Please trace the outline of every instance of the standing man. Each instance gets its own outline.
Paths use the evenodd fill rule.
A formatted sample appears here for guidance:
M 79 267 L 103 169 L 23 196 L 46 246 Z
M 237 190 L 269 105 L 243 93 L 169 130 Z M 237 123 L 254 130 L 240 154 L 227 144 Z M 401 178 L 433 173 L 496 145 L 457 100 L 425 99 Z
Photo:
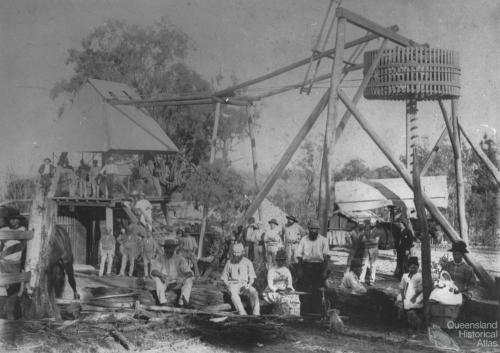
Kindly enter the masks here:
M 94 198 L 99 198 L 99 193 L 100 195 L 98 180 L 100 170 L 98 165 L 98 161 L 96 160 L 92 160 L 92 164 L 90 167 L 89 177 L 90 179 L 90 185 L 93 199 Z
M 81 158 L 79 167 L 77 169 L 76 174 L 78 178 L 77 183 L 78 181 L 78 192 L 80 196 L 81 197 L 85 198 L 88 196 L 88 192 L 87 185 L 90 172 L 90 167 L 87 165 L 83 159 L 82 160 Z
M 141 248 L 141 237 L 145 235 L 145 231 L 141 226 L 136 223 L 132 223 L 126 230 L 122 228 L 120 236 L 118 237 L 118 241 L 120 244 L 120 251 L 122 256 L 121 263 L 121 267 L 119 275 L 124 276 L 127 263 L 129 261 L 129 276 L 133 275 L 134 268 L 136 259 L 140 253 Z
M 251 285 L 254 283 L 256 276 L 252 262 L 243 256 L 244 248 L 242 244 L 238 243 L 233 246 L 233 255 L 231 259 L 227 261 L 221 276 L 221 280 L 225 283 L 230 293 L 232 302 L 238 311 L 240 315 L 247 315 L 244 307 L 241 301 L 240 295 L 244 295 L 249 296 L 252 308 L 253 315 L 260 315 L 260 304 L 257 290 Z
M 301 231 L 300 225 L 299 227 L 298 221 L 294 216 L 286 215 L 287 221 L 285 225 L 284 236 L 285 248 L 287 263 L 289 265 L 297 262 L 297 258 L 296 255 L 299 242 L 301 238 L 300 229 Z
M 55 168 L 53 164 L 51 163 L 51 159 L 49 158 L 45 158 L 44 160 L 44 164 L 43 164 L 39 167 L 38 172 L 40 175 L 40 184 L 42 188 L 45 192 L 46 193 L 49 191 L 52 180 L 52 176 L 53 177 L 55 172 Z
M 109 157 L 106 162 L 105 166 L 101 169 L 100 173 L 104 178 L 102 182 L 104 186 L 104 194 L 105 198 L 113 198 L 113 191 L 114 181 L 115 175 L 119 174 L 118 167 L 114 163 L 114 159 L 111 157 Z
M 302 307 L 301 312 L 308 313 L 312 313 L 319 312 L 319 303 L 321 303 L 321 297 L 319 289 L 322 288 L 324 275 L 328 265 L 329 257 L 328 253 L 329 248 L 327 239 L 318 233 L 320 228 L 318 223 L 311 223 L 309 226 L 309 235 L 300 240 L 297 251 L 297 257 L 299 265 L 299 279 L 301 283 L 302 290 L 312 294 L 303 297 Z
M 399 236 L 395 238 L 395 246 L 397 258 L 397 264 L 395 272 L 395 276 L 400 280 L 404 273 L 408 272 L 408 259 L 410 255 L 411 249 L 413 246 L 413 236 L 412 232 L 408 229 L 404 220 L 400 220 L 397 224 L 399 228 L 400 232 Z
M 363 268 L 361 274 L 361 281 L 365 281 L 366 274 L 368 266 L 370 269 L 370 278 L 365 282 L 370 286 L 374 284 L 376 277 L 376 261 L 378 257 L 378 246 L 381 235 L 383 235 L 382 230 L 376 226 L 376 220 L 373 218 L 369 218 L 371 219 L 365 220 L 365 231 L 363 232 L 362 239 L 364 246 L 363 264 Z
M 266 263 L 269 269 L 275 262 L 275 258 L 278 250 L 282 247 L 281 230 L 278 226 L 277 220 L 273 218 L 268 222 L 270 227 L 265 233 L 264 238 L 265 245 L 266 249 Z
M 261 235 L 262 233 L 259 226 L 256 222 L 254 217 L 250 217 L 248 220 L 248 224 L 245 237 L 246 243 L 246 250 L 248 257 L 252 262 L 256 261 L 259 256 L 258 244 L 261 239 Z
M 348 272 L 353 259 L 358 259 L 360 263 L 364 255 L 364 245 L 362 241 L 362 236 L 365 228 L 363 222 L 359 220 L 355 226 L 348 234 L 346 238 L 346 242 L 349 248 L 349 253 L 346 265 L 346 269 L 345 273 L 347 274 Z M 360 272 L 358 276 L 361 274 L 362 265 L 360 265 Z
M 198 244 L 194 238 L 179 228 L 176 233 L 179 243 L 179 247 L 180 253 L 184 258 L 192 263 L 194 270 L 195 277 L 198 278 L 200 274 L 199 273 L 197 255 Z
M 157 242 L 155 238 L 153 238 L 151 231 L 146 231 L 146 235 L 142 242 L 142 256 L 144 267 L 144 273 L 146 278 L 151 278 L 151 273 L 153 266 L 153 262 L 156 258 L 158 254 L 161 254 L 161 251 Z
M 164 255 L 159 256 L 158 261 L 155 261 L 155 265 L 151 273 L 156 285 L 156 292 L 161 305 L 166 305 L 167 301 L 165 293 L 169 290 L 180 290 L 180 294 L 177 303 L 180 306 L 188 307 L 193 281 L 193 273 L 189 267 L 187 261 L 180 255 L 176 254 L 176 249 L 178 245 L 177 239 L 167 238 L 164 243 Z
M 140 192 L 131 194 L 137 198 L 135 203 L 133 207 L 139 211 L 140 217 L 140 222 L 145 226 L 146 226 L 149 231 L 152 231 L 153 227 L 152 218 L 152 205 L 145 197 L 144 192 L 140 191 Z
M 107 260 L 107 271 L 106 273 L 108 276 L 111 275 L 111 271 L 113 263 L 113 260 L 115 252 L 116 240 L 110 228 L 106 228 L 106 230 L 102 235 L 101 233 L 101 238 L 99 242 L 100 266 L 99 271 L 99 277 L 102 277 L 104 273 L 104 268 Z

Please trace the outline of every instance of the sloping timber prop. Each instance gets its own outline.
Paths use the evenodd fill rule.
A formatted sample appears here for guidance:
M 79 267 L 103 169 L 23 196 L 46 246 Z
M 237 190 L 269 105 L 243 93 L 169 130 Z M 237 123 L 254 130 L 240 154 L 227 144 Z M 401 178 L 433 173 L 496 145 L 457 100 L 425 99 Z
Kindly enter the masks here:
M 324 110 L 328 105 L 324 142 L 320 187 L 319 217 L 321 229 L 324 235 L 331 206 L 329 187 L 332 177 L 332 164 L 333 150 L 351 116 L 355 118 L 397 170 L 409 187 L 414 191 L 414 183 L 410 174 L 411 150 L 418 145 L 417 120 L 417 101 L 437 100 L 441 105 L 443 100 L 451 100 L 451 118 L 444 117 L 447 128 L 441 135 L 422 170 L 426 170 L 447 132 L 451 139 L 455 157 L 456 183 L 458 197 L 459 231 L 458 233 L 425 193 L 418 196 L 429 212 L 442 227 L 451 241 L 467 240 L 467 225 L 465 219 L 464 197 L 460 145 L 460 125 L 458 121 L 458 99 L 460 91 L 459 77 L 460 73 L 458 54 L 452 51 L 421 45 L 397 33 L 398 26 L 384 27 L 344 8 L 330 6 L 328 11 L 334 11 L 337 22 L 335 47 L 324 51 L 315 50 L 306 58 L 251 80 L 214 92 L 196 95 L 146 99 L 106 99 L 113 106 L 128 105 L 144 106 L 151 105 L 169 105 L 224 104 L 248 107 L 258 100 L 296 89 L 307 93 L 314 83 L 330 79 L 330 85 L 304 123 L 266 180 L 259 187 L 259 191 L 239 223 L 244 224 L 247 219 L 254 214 L 284 170 L 296 151 Z M 376 132 L 356 106 L 363 93 L 366 99 L 403 100 L 407 103 L 407 166 L 402 164 Z M 306 65 L 317 64 L 323 58 L 333 59 L 332 72 L 316 77 L 316 68 L 299 83 L 273 89 L 255 96 L 239 96 L 237 91 L 273 78 Z M 349 73 L 362 69 L 365 75 L 354 96 L 350 98 L 340 88 L 340 84 Z M 483 284 L 490 290 L 494 290 L 494 282 L 487 272 L 467 253 L 465 258 Z M 368 34 L 351 41 L 346 41 L 347 24 L 366 30 Z M 383 39 L 378 50 L 365 52 L 363 63 L 355 62 L 371 40 Z M 339 99 L 348 109 L 339 121 Z M 218 119 L 215 119 L 211 144 L 217 138 Z M 348 60 L 343 59 L 346 51 L 355 48 Z M 492 167 L 491 171 L 498 183 L 498 170 Z M 395 47 L 385 48 L 390 41 Z M 327 38 L 331 32 L 328 28 Z

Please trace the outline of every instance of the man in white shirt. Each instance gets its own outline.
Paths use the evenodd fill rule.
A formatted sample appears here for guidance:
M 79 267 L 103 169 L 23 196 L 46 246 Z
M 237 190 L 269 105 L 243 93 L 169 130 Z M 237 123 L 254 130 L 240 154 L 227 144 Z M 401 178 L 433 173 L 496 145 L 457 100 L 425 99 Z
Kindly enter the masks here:
M 294 216 L 286 215 L 287 221 L 285 225 L 285 230 L 284 237 L 286 256 L 288 264 L 292 264 L 298 262 L 296 257 L 298 245 L 301 238 L 300 229 L 301 231 L 300 225 L 299 227 L 298 221 Z
M 326 238 L 319 234 L 319 224 L 315 223 L 309 225 L 309 235 L 300 240 L 297 250 L 297 257 L 299 265 L 299 277 L 301 285 L 301 290 L 312 294 L 303 297 L 301 312 L 306 313 L 315 313 L 319 312 L 319 304 L 321 301 L 321 297 L 319 289 L 323 286 L 323 280 L 329 259 L 328 250 L 329 252 L 328 242 Z
M 105 166 L 101 169 L 100 173 L 104 178 L 103 182 L 105 198 L 113 198 L 113 188 L 115 175 L 119 174 L 118 167 L 114 163 L 114 159 L 111 157 L 109 157 L 106 162 Z
M 264 239 L 266 250 L 266 263 L 269 268 L 275 264 L 275 260 L 278 250 L 283 247 L 281 236 L 281 229 L 276 219 L 272 218 L 268 223 L 270 228 L 265 232 Z
M 231 259 L 227 261 L 221 276 L 221 280 L 225 283 L 230 293 L 232 302 L 240 314 L 241 315 L 247 315 L 247 314 L 241 300 L 240 295 L 244 295 L 249 296 L 252 308 L 253 315 L 260 315 L 260 304 L 257 290 L 251 285 L 254 283 L 256 276 L 252 262 L 243 256 L 244 248 L 241 243 L 236 243 L 233 247 L 233 255 Z
M 131 196 L 135 196 L 137 201 L 135 203 L 133 207 L 139 211 L 140 217 L 140 221 L 143 225 L 147 227 L 149 231 L 152 231 L 152 205 L 145 197 L 145 195 L 143 191 L 134 193 Z
M 350 270 L 344 274 L 344 276 L 341 282 L 340 288 L 348 291 L 352 294 L 357 295 L 361 295 L 366 293 L 367 291 L 363 285 L 360 280 L 360 276 L 362 269 L 362 263 L 359 259 L 355 258 L 351 260 L 350 266 Z

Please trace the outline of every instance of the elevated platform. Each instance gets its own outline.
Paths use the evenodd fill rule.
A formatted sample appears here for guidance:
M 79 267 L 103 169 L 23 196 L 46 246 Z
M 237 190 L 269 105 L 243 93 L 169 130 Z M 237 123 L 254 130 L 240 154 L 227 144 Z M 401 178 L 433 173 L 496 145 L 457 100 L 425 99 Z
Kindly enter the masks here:
M 125 202 L 130 201 L 130 198 L 126 197 L 110 198 L 98 198 L 73 196 L 71 197 L 54 197 L 52 198 L 57 204 L 62 206 L 97 207 L 115 207 Z M 147 196 L 144 198 L 153 204 L 167 203 L 170 199 L 167 197 Z

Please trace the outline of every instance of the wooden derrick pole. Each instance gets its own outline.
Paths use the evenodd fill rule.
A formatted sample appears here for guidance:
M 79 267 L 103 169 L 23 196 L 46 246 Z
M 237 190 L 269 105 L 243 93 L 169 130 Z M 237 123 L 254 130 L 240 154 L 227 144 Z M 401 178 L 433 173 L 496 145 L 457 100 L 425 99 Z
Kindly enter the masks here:
M 431 270 L 431 252 L 429 231 L 425 208 L 422 196 L 421 177 L 420 164 L 418 158 L 413 159 L 413 174 L 414 196 L 414 202 L 417 215 L 420 225 L 421 256 L 421 263 L 423 286 L 424 303 L 425 301 L 426 303 L 433 288 L 433 284 Z M 413 153 L 415 157 L 417 150 L 415 147 Z
M 254 179 L 255 194 L 258 194 L 259 190 L 258 179 L 258 165 L 256 148 L 256 144 L 254 132 L 254 126 L 255 108 L 254 106 L 250 106 L 247 111 L 248 119 L 247 121 L 248 123 L 249 134 L 251 145 L 252 163 Z M 262 213 L 260 205 L 258 211 L 259 221 L 262 221 Z
M 462 162 L 460 136 L 458 124 L 457 107 L 458 99 L 451 99 L 451 123 L 448 121 L 442 101 L 439 101 L 440 106 L 443 113 L 443 117 L 445 121 L 452 147 L 454 156 L 454 163 L 456 178 L 457 206 L 459 225 L 460 236 L 464 242 L 468 243 L 468 230 L 465 212 L 465 197 Z
M 256 196 L 253 201 L 237 224 L 241 225 L 245 223 L 247 219 L 255 213 L 262 202 L 268 194 L 274 184 L 288 164 L 292 157 L 323 111 L 327 104 L 329 96 L 330 88 L 324 94 L 311 113 L 292 141 L 278 163 L 263 184 L 259 192 Z
M 328 90 L 323 96 L 311 115 L 305 123 L 284 154 L 281 159 L 266 180 L 244 216 L 240 219 L 239 224 L 243 224 L 250 214 L 254 214 L 260 204 L 267 195 L 276 181 L 279 177 L 302 141 L 306 136 L 323 110 L 326 106 L 329 95 Z M 353 101 L 357 103 L 363 94 L 363 91 L 368 84 L 379 62 L 386 45 L 389 39 L 384 39 L 370 67 L 364 76 L 363 80 L 353 98 Z M 348 109 L 343 116 L 335 132 L 335 141 L 338 141 L 349 120 L 351 114 Z
M 30 220 L 29 229 L 34 230 L 33 238 L 27 245 L 26 261 L 24 269 L 25 272 L 31 272 L 31 278 L 28 288 L 28 292 L 31 296 L 30 308 L 23 308 L 23 316 L 28 319 L 37 318 L 54 317 L 60 320 L 60 314 L 58 308 L 55 303 L 54 291 L 49 291 L 49 283 L 48 270 L 50 247 L 50 238 L 55 230 L 56 219 L 57 215 L 57 205 L 53 200 L 44 197 L 42 188 L 38 185 L 35 192 L 35 197 L 32 203 L 30 214 Z
M 210 156 L 209 161 L 210 164 L 213 164 L 215 160 L 216 145 L 218 130 L 219 123 L 221 111 L 221 102 L 217 102 L 215 108 L 214 125 L 212 133 L 211 146 Z M 202 220 L 201 225 L 199 242 L 198 247 L 198 258 L 202 257 L 203 251 L 203 244 L 204 236 L 206 232 L 206 226 L 208 215 L 209 207 L 208 203 L 203 206 Z
M 427 173 L 427 172 L 430 166 L 434 160 L 438 152 L 440 147 L 444 140 L 447 134 L 447 130 L 445 127 L 442 132 L 431 151 L 424 162 L 423 166 L 420 171 L 422 177 L 423 176 Z
M 494 178 L 496 182 L 496 183 L 500 185 L 500 173 L 497 168 L 489 158 L 484 152 L 481 147 L 477 147 L 472 141 L 469 137 L 468 135 L 461 125 L 459 123 L 459 127 L 462 134 L 468 142 L 471 147 L 478 156 L 487 168 L 488 170 Z
M 395 168 L 409 187 L 413 190 L 413 182 L 410 175 L 395 155 L 393 155 L 385 141 L 378 135 L 365 117 L 361 113 L 356 106 L 342 90 L 339 90 L 339 96 L 341 100 L 351 112 L 358 122 L 384 154 Z M 454 243 L 460 240 L 460 236 L 453 228 L 446 218 L 433 203 L 431 199 L 422 192 L 422 199 L 427 209 L 444 230 L 450 240 Z M 481 265 L 472 258 L 471 254 L 465 254 L 464 258 L 469 265 L 473 268 L 477 276 L 485 287 L 491 291 L 495 291 L 495 284 L 490 275 L 484 269 Z
M 333 147 L 335 144 L 336 131 L 338 116 L 338 96 L 337 92 L 340 86 L 345 44 L 345 30 L 346 20 L 342 17 L 338 19 L 336 35 L 335 52 L 335 56 L 332 67 L 332 76 L 330 86 L 330 92 L 326 122 L 323 149 L 323 155 L 320 179 L 319 212 L 320 234 L 326 236 L 328 229 L 328 218 L 330 206 L 330 181 L 331 173 L 330 169 L 333 164 Z

